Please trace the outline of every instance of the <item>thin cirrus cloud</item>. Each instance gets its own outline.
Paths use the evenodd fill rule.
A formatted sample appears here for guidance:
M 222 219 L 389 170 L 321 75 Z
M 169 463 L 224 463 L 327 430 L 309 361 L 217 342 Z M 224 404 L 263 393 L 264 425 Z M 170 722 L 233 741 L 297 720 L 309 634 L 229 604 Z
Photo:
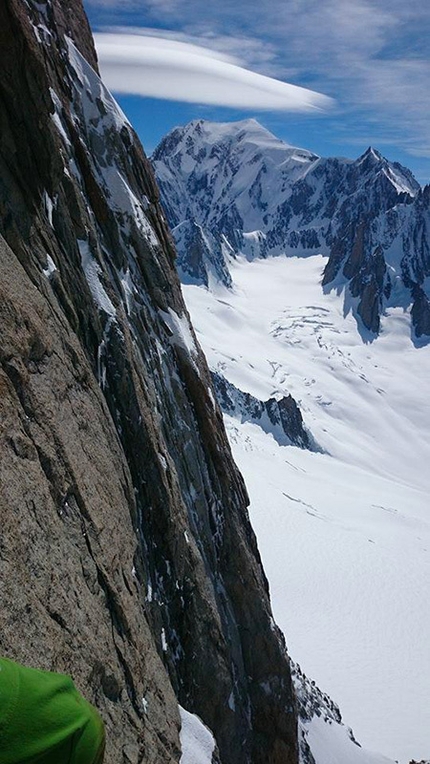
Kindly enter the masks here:
M 244 68 L 235 57 L 198 45 L 166 37 L 154 36 L 143 33 L 129 33 L 114 31 L 95 34 L 96 46 L 103 78 L 110 89 L 116 92 L 170 100 L 247 109 L 310 112 L 328 109 L 333 103 L 332 99 L 320 93 L 279 80 Z

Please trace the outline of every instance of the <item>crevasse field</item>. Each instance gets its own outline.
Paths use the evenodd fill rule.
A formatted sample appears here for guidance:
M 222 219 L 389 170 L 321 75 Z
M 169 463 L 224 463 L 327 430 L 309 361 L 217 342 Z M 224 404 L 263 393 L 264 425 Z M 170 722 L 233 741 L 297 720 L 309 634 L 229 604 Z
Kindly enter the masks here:
M 183 286 L 188 309 L 211 368 L 220 370 L 233 384 L 261 399 L 291 393 L 299 403 L 305 423 L 322 451 L 315 453 L 281 445 L 257 426 L 226 417 L 226 424 L 235 459 L 245 478 L 251 500 L 250 513 L 270 585 L 275 619 L 287 636 L 289 652 L 307 674 L 339 704 L 344 719 L 363 746 L 405 764 L 412 758 L 419 760 L 430 755 L 430 394 L 430 347 L 415 347 L 411 339 L 410 316 L 400 308 L 391 310 L 382 321 L 382 334 L 375 340 L 360 337 L 355 319 L 341 289 L 324 294 L 320 284 L 326 258 L 315 256 L 304 258 L 278 258 L 249 262 L 239 259 L 232 264 L 233 291 L 217 285 L 210 290 L 195 286 Z

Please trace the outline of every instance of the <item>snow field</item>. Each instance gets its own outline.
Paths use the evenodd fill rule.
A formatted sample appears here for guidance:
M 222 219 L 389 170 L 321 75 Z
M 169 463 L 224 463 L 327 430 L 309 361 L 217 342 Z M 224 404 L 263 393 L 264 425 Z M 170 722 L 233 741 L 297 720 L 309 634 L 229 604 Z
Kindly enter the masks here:
M 429 501 L 430 477 L 430 402 L 426 387 L 430 372 L 430 347 L 415 348 L 410 338 L 410 317 L 402 308 L 393 309 L 383 318 L 381 337 L 363 341 L 340 288 L 324 295 L 320 285 L 325 258 L 316 256 L 305 258 L 277 258 L 250 263 L 240 259 L 230 265 L 235 288 L 231 291 L 219 286 L 211 291 L 195 286 L 182 287 L 193 322 L 211 368 L 217 369 L 239 388 L 263 400 L 273 395 L 292 394 L 300 405 L 305 422 L 321 448 L 321 454 L 279 445 L 256 425 L 225 419 L 235 459 L 245 478 L 251 499 L 250 514 L 270 584 L 274 617 L 287 636 L 290 654 L 310 677 L 339 704 L 345 721 L 363 746 L 406 764 L 412 757 L 420 761 L 430 750 L 430 651 L 428 647 L 430 612 L 428 595 L 430 534 Z M 320 764 L 336 764 L 323 756 L 325 731 L 315 731 Z

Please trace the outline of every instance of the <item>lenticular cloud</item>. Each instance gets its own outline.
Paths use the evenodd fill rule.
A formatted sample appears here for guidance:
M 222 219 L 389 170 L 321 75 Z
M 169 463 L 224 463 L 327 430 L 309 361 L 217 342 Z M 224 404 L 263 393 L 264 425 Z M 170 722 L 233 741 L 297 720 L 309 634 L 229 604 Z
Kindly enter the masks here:
M 104 81 L 112 91 L 170 100 L 261 110 L 309 111 L 326 109 L 333 102 L 325 95 L 260 74 L 241 67 L 231 57 L 194 44 L 142 34 L 132 34 L 113 32 L 95 34 L 97 50 Z

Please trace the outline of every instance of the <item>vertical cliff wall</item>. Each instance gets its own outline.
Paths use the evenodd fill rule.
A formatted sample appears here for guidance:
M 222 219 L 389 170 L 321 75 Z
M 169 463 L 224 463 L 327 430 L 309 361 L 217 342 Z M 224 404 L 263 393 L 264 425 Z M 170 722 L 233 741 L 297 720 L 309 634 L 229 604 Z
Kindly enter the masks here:
M 27 663 L 71 673 L 82 691 L 99 706 L 108 728 L 107 764 L 180 761 L 178 703 L 199 715 L 214 732 L 223 764 L 289 764 L 297 761 L 296 716 L 285 644 L 271 617 L 267 585 L 248 518 L 246 490 L 232 459 L 205 361 L 189 323 L 174 266 L 174 249 L 159 206 L 157 187 L 137 137 L 96 74 L 96 57 L 81 0 L 4 0 L 0 5 L 0 392 L 0 505 L 2 524 L 0 540 L 0 650 Z

